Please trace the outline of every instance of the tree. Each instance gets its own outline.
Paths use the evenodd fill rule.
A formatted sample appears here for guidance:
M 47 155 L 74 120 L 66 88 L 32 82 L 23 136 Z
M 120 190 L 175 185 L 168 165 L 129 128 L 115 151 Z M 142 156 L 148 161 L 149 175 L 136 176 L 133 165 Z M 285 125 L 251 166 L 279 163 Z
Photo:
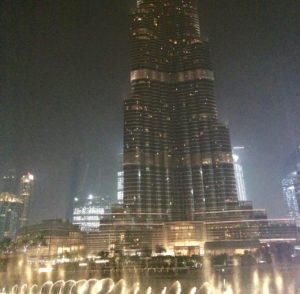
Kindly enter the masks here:
M 228 258 L 228 254 L 224 253 L 222 254 L 213 256 L 212 259 L 212 264 L 215 265 L 222 265 L 226 266 Z
M 105 251 L 101 251 L 97 253 L 97 256 L 102 258 L 100 259 L 103 259 L 108 258 L 109 254 L 110 253 Z
M 34 246 L 46 246 L 46 240 L 43 234 L 41 233 L 37 233 L 39 234 L 36 234 L 27 239 L 24 239 L 22 243 L 24 244 L 22 245 L 26 247 L 26 248 Z
M 162 245 L 156 245 L 155 249 L 155 253 L 160 254 L 166 253 L 166 250 L 164 246 Z
M 13 241 L 11 240 L 13 239 L 7 238 L 5 237 L 0 240 L 0 255 L 6 254 L 4 255 L 6 255 L 14 251 L 15 247 L 15 245 Z

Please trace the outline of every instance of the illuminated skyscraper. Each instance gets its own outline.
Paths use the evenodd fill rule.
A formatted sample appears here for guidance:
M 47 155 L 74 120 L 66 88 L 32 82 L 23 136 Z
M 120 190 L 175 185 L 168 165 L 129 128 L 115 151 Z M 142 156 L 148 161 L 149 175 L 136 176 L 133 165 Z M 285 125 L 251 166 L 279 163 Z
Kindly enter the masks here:
M 12 194 L 17 195 L 18 191 L 18 178 L 17 173 L 15 169 L 10 169 L 2 175 L 0 191 L 3 192 L 10 193 Z
M 6 237 L 13 238 L 16 233 L 20 225 L 20 217 L 22 213 L 23 207 L 23 202 L 15 195 L 6 192 L 2 192 L 1 194 L 0 192 L 0 240 L 2 237 Z
M 30 204 L 33 193 L 34 177 L 31 173 L 27 173 L 27 174 L 22 176 L 20 182 L 19 196 L 21 200 L 23 203 L 23 208 L 21 217 L 20 222 L 21 227 L 28 225 Z
M 287 174 L 282 181 L 283 195 L 288 208 L 288 211 L 291 218 L 300 218 L 300 146 L 289 156 L 285 169 L 288 171 L 292 171 Z
M 124 200 L 124 179 L 123 162 L 123 154 L 120 154 L 119 157 L 119 166 L 117 174 L 117 203 L 119 204 L 123 204 Z
M 288 210 L 289 216 L 292 218 L 298 218 L 299 216 L 299 211 L 298 204 L 296 196 L 297 175 L 297 174 L 296 170 L 293 172 L 288 174 L 282 181 L 283 194 Z
M 240 150 L 244 150 L 244 147 L 233 147 L 234 152 L 233 156 L 234 164 L 234 169 L 236 182 L 238 199 L 240 201 L 247 201 L 247 197 L 245 183 L 243 169 L 242 165 L 240 161 L 240 155 L 239 157 L 240 151 Z
M 130 80 L 131 92 L 124 102 L 124 207 L 131 213 L 166 220 L 188 220 L 195 219 L 195 215 L 205 218 L 205 212 L 222 211 L 237 204 L 237 195 L 231 147 L 228 127 L 219 122 L 218 118 L 214 93 L 214 76 L 209 55 L 209 46 L 207 40 L 201 36 L 197 9 L 195 0 L 139 0 L 131 16 L 131 69 Z
M 87 197 L 75 198 L 74 201 L 74 205 L 73 218 L 72 223 L 79 226 L 82 231 L 88 232 L 92 232 L 99 231 L 100 222 L 103 217 L 105 213 L 109 212 L 111 204 L 110 201 L 110 197 L 106 197 L 93 195 L 88 195 Z

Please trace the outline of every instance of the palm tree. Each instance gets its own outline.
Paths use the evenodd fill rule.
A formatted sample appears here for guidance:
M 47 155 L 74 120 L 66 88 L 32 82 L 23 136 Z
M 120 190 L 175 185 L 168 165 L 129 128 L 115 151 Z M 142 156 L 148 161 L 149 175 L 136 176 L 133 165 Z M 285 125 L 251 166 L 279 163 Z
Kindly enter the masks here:
M 0 256 L 3 255 L 7 255 L 13 252 L 15 248 L 15 246 L 14 242 L 9 238 L 5 237 L 0 240 Z

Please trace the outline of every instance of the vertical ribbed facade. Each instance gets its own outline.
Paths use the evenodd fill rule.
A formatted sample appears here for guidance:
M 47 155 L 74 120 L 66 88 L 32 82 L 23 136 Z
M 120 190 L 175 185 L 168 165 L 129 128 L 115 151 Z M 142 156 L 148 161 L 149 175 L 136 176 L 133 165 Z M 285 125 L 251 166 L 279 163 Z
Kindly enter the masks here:
M 297 202 L 298 206 L 298 210 L 300 213 L 300 162 L 297 166 L 297 177 L 295 181 L 295 195 Z
M 214 77 L 210 60 L 208 42 L 201 37 L 196 1 L 190 0 L 141 0 L 131 15 L 131 71 L 130 78 L 131 92 L 124 102 L 124 204 L 127 211 L 141 216 L 145 215 L 164 220 L 178 220 L 195 219 L 195 214 L 223 210 L 237 201 L 233 163 L 228 128 L 218 121 L 214 91 Z

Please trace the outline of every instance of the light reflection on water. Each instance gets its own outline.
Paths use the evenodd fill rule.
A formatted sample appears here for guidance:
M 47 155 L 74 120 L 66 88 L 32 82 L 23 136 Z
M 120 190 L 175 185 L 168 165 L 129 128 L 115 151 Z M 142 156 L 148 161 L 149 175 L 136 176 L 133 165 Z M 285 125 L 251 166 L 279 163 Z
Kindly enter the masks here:
M 93 279 L 86 280 L 82 279 L 77 281 L 73 280 L 63 281 L 65 280 L 51 281 L 47 281 L 39 286 L 35 284 L 30 286 L 26 284 L 14 285 L 10 288 L 3 288 L 0 292 L 2 294 L 101 294 L 157 294 L 228 294 L 234 294 L 245 293 L 240 291 L 240 289 L 235 290 L 231 284 L 225 280 L 218 283 L 213 284 L 206 282 L 201 285 L 192 287 L 189 289 L 184 289 L 180 281 L 176 281 L 172 284 L 168 286 L 164 286 L 160 289 L 153 290 L 152 286 L 142 287 L 139 282 L 128 284 L 123 278 L 115 283 L 111 278 L 99 279 L 101 280 Z M 300 288 L 296 293 L 293 285 L 289 285 L 287 289 L 284 289 L 283 279 L 278 273 L 276 274 L 273 285 L 271 282 L 271 277 L 267 275 L 260 277 L 254 271 L 251 288 L 255 290 L 250 293 L 275 294 L 293 294 L 295 293 L 300 294 Z
M 218 273 L 209 270 L 210 275 L 204 270 L 193 275 L 190 273 L 180 274 L 175 277 L 179 280 L 176 280 L 170 276 L 159 275 L 155 276 L 151 276 L 145 279 L 143 275 L 139 276 L 134 273 L 126 273 L 123 279 L 117 278 L 106 278 L 100 279 L 92 278 L 88 279 L 68 280 L 52 278 L 47 274 L 41 275 L 45 280 L 28 280 L 8 285 L 5 285 L 5 281 L 0 277 L 0 294 L 210 294 L 300 294 L 299 283 L 300 283 L 299 270 L 291 270 L 287 272 L 277 270 L 276 268 L 269 271 L 262 271 L 257 268 L 248 271 L 241 268 L 235 268 L 232 272 L 228 273 L 223 269 Z M 40 276 L 34 272 L 30 277 L 35 276 Z

